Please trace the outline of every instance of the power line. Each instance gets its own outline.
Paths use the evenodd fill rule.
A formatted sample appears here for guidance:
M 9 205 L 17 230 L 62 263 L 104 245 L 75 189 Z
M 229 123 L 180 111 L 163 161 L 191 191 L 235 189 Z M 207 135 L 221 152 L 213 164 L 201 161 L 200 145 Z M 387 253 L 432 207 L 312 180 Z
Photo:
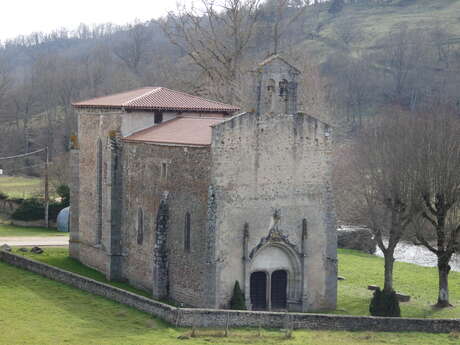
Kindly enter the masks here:
M 44 187 L 45 210 L 45 225 L 48 229 L 49 225 L 49 169 L 48 171 L 49 165 L 49 152 L 48 147 L 44 147 L 44 148 L 31 152 L 28 153 L 11 156 L 5 157 L 0 157 L 0 161 L 19 158 L 27 157 L 38 153 L 45 152 L 46 156 L 45 162 Z
M 5 160 L 19 158 L 25 157 L 42 152 L 46 151 L 47 149 L 48 148 L 44 148 L 31 152 L 23 154 L 16 155 L 7 157 L 0 157 L 0 161 Z
M 44 161 L 43 163 L 31 165 L 23 166 L 25 167 L 14 168 L 10 168 L 6 169 L 8 172 L 8 174 L 13 171 L 14 172 L 21 170 L 23 170 L 40 166 L 45 166 L 46 164 Z

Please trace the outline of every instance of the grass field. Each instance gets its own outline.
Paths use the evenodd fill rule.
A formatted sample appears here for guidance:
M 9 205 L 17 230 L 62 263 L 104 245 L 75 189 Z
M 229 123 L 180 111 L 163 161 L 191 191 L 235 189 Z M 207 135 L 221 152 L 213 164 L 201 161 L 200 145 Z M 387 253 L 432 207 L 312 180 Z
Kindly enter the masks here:
M 152 345 L 165 345 L 182 343 L 194 345 L 203 344 L 307 344 L 316 345 L 335 344 L 340 345 L 395 344 L 424 344 L 429 345 L 433 344 L 458 345 L 460 339 L 458 334 L 391 333 L 327 331 L 294 331 L 292 339 L 285 339 L 282 332 L 278 330 L 262 330 L 260 337 L 255 329 L 242 329 L 230 330 L 229 337 L 222 337 L 222 330 L 198 330 L 197 337 L 179 341 L 176 337 L 190 334 L 190 330 L 175 328 L 136 310 L 81 291 L 0 262 L 0 344 L 17 345 L 59 345 L 63 344 L 74 345 Z
M 56 247 L 52 247 L 50 248 L 44 248 L 45 252 L 39 255 L 28 252 L 24 253 L 19 251 L 18 248 L 13 249 L 13 252 L 48 264 L 75 273 L 82 275 L 101 282 L 106 283 L 147 297 L 151 297 L 148 293 L 142 290 L 133 287 L 126 283 L 114 282 L 107 281 L 104 274 L 85 266 L 76 260 L 68 256 L 68 248 Z
M 25 198 L 29 197 L 43 194 L 43 180 L 39 178 L 28 177 L 12 176 L 0 176 L 0 192 L 1 192 L 7 195 L 11 198 Z
M 68 236 L 68 234 L 66 233 L 59 232 L 55 229 L 38 228 L 30 227 L 21 227 L 10 225 L 8 220 L 7 220 L 0 216 L 0 237 L 14 237 L 19 236 L 17 237 L 28 236 Z
M 407 317 L 430 318 L 460 318 L 460 273 L 452 272 L 449 281 L 450 285 L 451 303 L 458 307 L 443 309 L 435 309 L 431 307 L 436 302 L 437 294 L 437 272 L 435 268 L 422 267 L 411 264 L 396 262 L 394 275 L 395 281 L 395 288 L 404 293 L 411 295 L 411 301 L 407 303 L 401 303 L 402 316 Z M 339 250 L 339 274 L 345 277 L 346 281 L 339 281 L 338 296 L 338 307 L 334 313 L 338 314 L 361 315 L 369 315 L 368 308 L 371 293 L 367 288 L 368 284 L 377 285 L 382 285 L 383 267 L 383 259 L 378 257 L 351 250 Z M 102 274 L 81 264 L 77 261 L 68 257 L 68 250 L 63 248 L 51 248 L 46 250 L 45 254 L 39 255 L 28 253 L 18 253 L 60 268 L 73 272 L 138 293 L 148 297 L 145 292 L 131 287 L 127 284 L 107 282 Z
M 328 12 L 328 6 L 311 7 L 306 13 L 307 19 L 304 24 L 305 32 L 315 33 L 315 39 L 306 39 L 295 48 L 301 51 L 307 52 L 312 59 L 323 61 L 329 56 L 342 52 L 350 53 L 357 56 L 375 50 L 375 44 L 391 30 L 395 25 L 406 24 L 410 28 L 417 27 L 421 30 L 429 30 L 436 27 L 443 28 L 454 37 L 458 37 L 460 30 L 460 22 L 458 14 L 460 10 L 460 1 L 454 0 L 407 0 L 385 5 L 368 4 L 363 2 L 359 4 L 347 5 L 339 14 L 333 15 Z M 347 44 L 340 38 L 340 31 L 349 29 L 351 22 L 354 31 L 359 32 L 351 43 Z
M 450 301 L 456 308 L 436 309 L 430 307 L 437 302 L 437 293 L 438 277 L 436 268 L 424 267 L 406 263 L 395 262 L 394 275 L 394 287 L 397 291 L 410 295 L 412 300 L 408 303 L 401 303 L 402 316 L 406 317 L 453 318 L 460 318 L 460 272 L 450 272 L 449 279 Z M 374 285 L 383 286 L 383 262 L 382 258 L 351 250 L 339 250 L 339 274 L 347 279 L 338 283 L 338 314 L 368 315 L 368 304 L 371 292 L 367 290 L 367 285 Z
M 59 232 L 55 229 L 38 228 L 26 227 L 19 227 L 11 225 L 5 224 L 0 224 L 0 237 L 11 237 L 42 236 L 68 236 L 68 234 L 66 233 Z

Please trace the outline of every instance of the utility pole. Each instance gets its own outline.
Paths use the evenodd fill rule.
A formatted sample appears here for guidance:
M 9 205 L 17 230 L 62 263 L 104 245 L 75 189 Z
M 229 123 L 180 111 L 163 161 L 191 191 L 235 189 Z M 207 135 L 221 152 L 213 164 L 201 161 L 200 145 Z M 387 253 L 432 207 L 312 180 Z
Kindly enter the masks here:
M 46 156 L 45 163 L 45 168 L 44 177 L 45 181 L 44 182 L 44 191 L 45 211 L 45 227 L 49 229 L 49 168 L 48 170 L 49 162 L 49 151 L 48 146 L 46 146 L 45 151 Z

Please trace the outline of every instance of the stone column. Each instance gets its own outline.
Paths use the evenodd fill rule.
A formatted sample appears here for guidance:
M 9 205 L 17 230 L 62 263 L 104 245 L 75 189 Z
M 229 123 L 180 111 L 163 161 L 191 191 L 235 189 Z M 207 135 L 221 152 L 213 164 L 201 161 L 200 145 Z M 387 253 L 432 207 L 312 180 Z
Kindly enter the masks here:
M 108 236 L 106 245 L 107 261 L 107 266 L 106 275 L 107 279 L 113 281 L 122 280 L 122 272 L 121 268 L 122 262 L 121 233 L 122 205 L 123 186 L 122 179 L 121 144 L 117 137 L 114 136 L 110 138 L 108 169 L 107 174 L 107 201 L 108 211 L 107 232 Z
M 70 226 L 69 249 L 69 256 L 79 260 L 79 192 L 80 188 L 79 171 L 79 152 L 77 143 L 75 143 L 70 152 L 70 160 L 69 164 L 70 174 Z
M 207 292 L 208 299 L 206 308 L 217 308 L 218 304 L 217 297 L 218 293 L 217 288 L 217 274 L 218 276 L 216 259 L 217 225 L 217 201 L 216 192 L 214 186 L 210 185 L 208 188 L 207 222 L 207 244 L 206 262 L 207 268 L 207 281 L 209 288 Z
M 307 266 L 306 264 L 307 252 L 308 225 L 307 219 L 304 218 L 302 221 L 302 225 L 301 248 L 301 272 L 302 276 L 301 285 L 301 291 L 302 311 L 307 311 L 309 306 L 308 299 L 308 295 Z
M 166 191 L 160 202 L 156 220 L 155 239 L 155 243 L 153 255 L 153 273 L 152 292 L 152 296 L 157 299 L 161 299 L 168 298 L 169 294 L 169 276 L 168 267 L 167 236 L 169 221 L 169 210 L 167 200 L 168 195 Z
M 270 311 L 272 310 L 271 291 L 271 276 L 273 272 L 269 271 L 266 272 L 267 277 L 267 281 L 266 279 L 267 285 L 266 289 L 267 291 L 266 295 L 267 305 L 267 310 Z
M 248 268 L 249 260 L 248 256 L 249 254 L 248 250 L 249 234 L 249 227 L 248 223 L 244 223 L 243 238 L 243 282 L 242 286 L 244 290 L 245 302 L 246 308 L 251 311 L 250 294 L 249 278 L 248 274 L 249 266 Z

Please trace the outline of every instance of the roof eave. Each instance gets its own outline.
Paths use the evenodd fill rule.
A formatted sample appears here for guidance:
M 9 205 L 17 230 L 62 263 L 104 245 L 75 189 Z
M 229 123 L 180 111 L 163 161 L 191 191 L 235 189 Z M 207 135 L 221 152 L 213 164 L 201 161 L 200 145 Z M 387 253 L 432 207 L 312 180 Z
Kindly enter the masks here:
M 233 113 L 240 110 L 238 108 L 234 109 L 198 108 L 191 108 L 169 107 L 160 107 L 162 106 L 154 107 L 132 106 L 125 106 L 103 105 L 94 105 L 72 104 L 73 107 L 77 109 L 83 109 L 87 108 L 94 109 L 117 109 L 129 111 L 155 111 L 159 110 L 163 111 L 188 112 L 213 113 Z
M 132 143 L 138 143 L 136 144 L 142 143 L 155 145 L 164 146 L 176 146 L 197 147 L 203 147 L 201 148 L 209 147 L 212 145 L 210 144 L 205 144 L 187 143 L 173 142 L 157 141 L 147 140 L 133 139 L 123 138 L 121 139 L 123 142 Z

